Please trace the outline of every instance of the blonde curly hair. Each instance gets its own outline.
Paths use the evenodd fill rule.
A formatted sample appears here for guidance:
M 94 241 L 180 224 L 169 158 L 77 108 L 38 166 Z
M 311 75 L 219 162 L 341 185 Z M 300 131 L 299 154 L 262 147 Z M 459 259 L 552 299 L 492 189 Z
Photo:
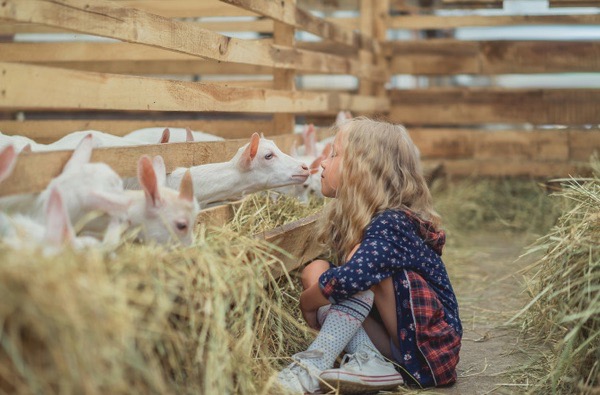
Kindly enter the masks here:
M 431 195 L 422 172 L 419 152 L 403 126 L 372 120 L 365 117 L 360 117 L 349 120 L 337 128 L 337 138 L 341 139 L 342 153 L 339 184 L 336 198 L 327 206 L 321 219 L 318 234 L 319 241 L 332 248 L 340 262 L 344 262 L 344 258 L 362 239 L 366 228 L 374 216 L 387 209 L 409 210 L 421 219 L 432 223 L 436 229 L 440 226 L 440 218 L 433 208 Z

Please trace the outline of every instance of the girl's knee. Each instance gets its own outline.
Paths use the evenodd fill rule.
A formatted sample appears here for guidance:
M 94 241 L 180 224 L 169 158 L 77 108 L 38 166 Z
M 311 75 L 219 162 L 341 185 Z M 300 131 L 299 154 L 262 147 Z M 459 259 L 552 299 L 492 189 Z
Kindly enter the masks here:
M 301 277 L 302 284 L 305 289 L 317 282 L 322 273 L 326 272 L 330 267 L 330 263 L 327 261 L 318 259 L 310 263 L 302 270 Z

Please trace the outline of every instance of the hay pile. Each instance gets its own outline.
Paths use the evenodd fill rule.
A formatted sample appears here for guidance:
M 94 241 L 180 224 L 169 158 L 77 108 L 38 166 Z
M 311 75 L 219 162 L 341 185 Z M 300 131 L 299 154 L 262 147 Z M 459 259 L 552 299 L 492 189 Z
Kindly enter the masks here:
M 596 177 L 580 182 L 574 181 L 566 182 L 560 195 L 570 204 L 570 208 L 563 213 L 558 222 L 546 236 L 540 239 L 530 252 L 545 251 L 545 256 L 527 270 L 529 291 L 533 299 L 521 313 L 525 318 L 524 325 L 530 332 L 551 345 L 553 351 L 548 353 L 541 364 L 543 370 L 533 392 L 538 393 L 567 393 L 600 394 L 600 162 L 595 162 Z
M 289 356 L 305 345 L 310 335 L 289 306 L 298 304 L 286 291 L 293 288 L 284 278 L 278 282 L 268 276 L 268 267 L 281 264 L 273 258 L 264 242 L 223 229 L 214 229 L 210 232 L 201 231 L 197 243 L 189 248 L 172 251 L 153 246 L 123 245 L 116 258 L 92 252 L 80 255 L 67 251 L 56 257 L 46 258 L 35 252 L 15 251 L 0 247 L 0 393 L 28 394 L 36 393 L 93 394 L 168 393 L 189 394 L 237 393 L 252 394 L 269 392 L 275 370 L 288 361 L 277 359 L 281 355 Z

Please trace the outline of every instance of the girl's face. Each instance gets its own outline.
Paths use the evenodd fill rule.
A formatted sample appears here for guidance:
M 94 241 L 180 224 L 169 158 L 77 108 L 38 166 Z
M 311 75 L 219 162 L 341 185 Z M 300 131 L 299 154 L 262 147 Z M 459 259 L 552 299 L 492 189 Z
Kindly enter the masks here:
M 333 145 L 330 157 L 327 158 L 321 162 L 321 166 L 323 169 L 321 177 L 321 183 L 322 193 L 325 197 L 336 198 L 340 180 L 340 166 L 342 158 L 342 138 L 341 133 L 337 133 Z

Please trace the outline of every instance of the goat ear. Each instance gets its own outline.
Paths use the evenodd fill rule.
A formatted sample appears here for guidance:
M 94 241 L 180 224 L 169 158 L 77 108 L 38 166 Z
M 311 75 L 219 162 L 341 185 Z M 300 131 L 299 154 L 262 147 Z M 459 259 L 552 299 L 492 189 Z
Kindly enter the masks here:
M 72 226 L 61 195 L 57 188 L 52 188 L 50 194 L 46 209 L 46 227 L 44 239 L 47 243 L 55 246 L 64 244 L 73 240 L 75 236 Z
M 32 147 L 30 143 L 27 143 L 21 150 L 21 152 L 27 153 L 31 153 L 32 151 Z
M 324 159 L 321 155 L 320 157 L 318 157 L 310 164 L 309 169 L 318 169 L 321 163 Z
M 165 186 L 166 184 L 166 168 L 163 157 L 159 155 L 153 157 L 152 163 L 153 167 L 157 180 L 159 186 Z
M 165 128 L 162 133 L 161 137 L 159 141 L 159 144 L 164 144 L 169 142 L 170 138 L 170 130 L 167 128 Z
M 74 150 L 72 155 L 63 168 L 63 172 L 68 171 L 79 167 L 90 162 L 92 154 L 93 146 L 93 134 L 88 134 L 81 140 Z
M 243 153 L 240 160 L 240 164 L 243 169 L 248 169 L 250 166 L 257 153 L 260 139 L 259 135 L 255 132 L 251 137 L 250 143 L 247 146 Z
M 309 172 L 310 172 L 311 175 L 313 175 L 317 173 L 318 173 L 319 170 L 318 167 L 316 168 L 310 168 Z
M 110 214 L 111 215 L 118 215 L 124 213 L 131 204 L 132 203 L 131 198 L 124 194 L 118 194 L 101 191 L 92 191 L 87 197 L 87 205 L 96 209 Z
M 13 145 L 8 145 L 0 151 L 0 182 L 7 178 L 12 172 L 16 163 L 17 154 Z
M 190 128 L 186 128 L 186 142 L 195 142 L 193 134 Z
M 295 158 L 299 157 L 297 149 L 297 143 L 295 140 L 292 144 L 290 151 L 290 155 Z
M 192 202 L 194 198 L 194 188 L 191 173 L 189 169 L 187 169 L 182 179 L 179 190 L 179 198 L 185 200 Z
M 162 204 L 159 190 L 158 181 L 150 157 L 145 155 L 138 160 L 138 179 L 145 192 L 147 206 L 154 207 L 158 207 Z

